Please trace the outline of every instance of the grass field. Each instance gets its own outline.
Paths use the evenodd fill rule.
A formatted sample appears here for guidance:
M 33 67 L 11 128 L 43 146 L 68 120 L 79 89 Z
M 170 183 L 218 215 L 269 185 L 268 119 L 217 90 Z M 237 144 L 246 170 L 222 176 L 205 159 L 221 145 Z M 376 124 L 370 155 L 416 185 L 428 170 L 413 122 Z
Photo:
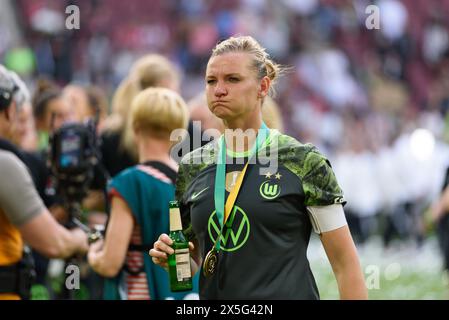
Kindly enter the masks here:
M 428 239 L 420 249 L 409 243 L 395 243 L 387 250 L 383 249 L 379 238 L 373 238 L 362 246 L 357 246 L 369 292 L 369 298 L 376 300 L 387 300 L 394 299 L 398 300 L 423 299 L 445 300 L 449 299 L 449 278 L 442 272 L 441 261 L 436 240 L 432 238 Z M 312 238 L 308 253 L 310 264 L 316 280 L 322 299 L 339 299 L 336 281 L 331 268 L 321 244 L 317 238 Z

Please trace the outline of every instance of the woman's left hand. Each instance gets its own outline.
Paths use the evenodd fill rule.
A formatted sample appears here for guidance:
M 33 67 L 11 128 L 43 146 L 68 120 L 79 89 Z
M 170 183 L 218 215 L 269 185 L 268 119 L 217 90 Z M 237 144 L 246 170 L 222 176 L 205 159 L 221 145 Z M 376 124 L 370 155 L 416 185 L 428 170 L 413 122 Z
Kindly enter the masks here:
M 103 248 L 104 244 L 104 240 L 103 239 L 99 239 L 99 240 L 93 243 L 89 246 L 88 254 L 87 255 L 88 262 L 94 269 L 94 267 L 96 264 L 97 259 L 99 255 L 99 253 Z

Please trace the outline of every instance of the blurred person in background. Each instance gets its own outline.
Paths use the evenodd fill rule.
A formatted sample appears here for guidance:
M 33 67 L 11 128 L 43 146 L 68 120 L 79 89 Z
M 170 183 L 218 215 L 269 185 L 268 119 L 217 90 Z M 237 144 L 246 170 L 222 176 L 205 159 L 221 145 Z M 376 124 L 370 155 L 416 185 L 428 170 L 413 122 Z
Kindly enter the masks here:
M 105 209 L 105 196 L 102 192 L 94 191 L 95 190 L 100 190 L 105 188 L 105 182 L 110 177 L 98 165 L 95 167 L 94 180 L 91 185 L 92 190 L 83 201 L 83 207 L 90 210 L 96 210 L 96 212 L 91 212 L 88 218 L 91 226 L 95 224 L 104 224 L 106 217 L 104 213 Z M 108 101 L 105 92 L 99 87 L 91 85 L 85 89 L 87 96 L 88 108 L 86 113 L 84 116 L 84 120 L 89 119 L 97 119 L 97 137 L 101 134 L 107 114 L 108 106 Z M 100 138 L 100 145 L 102 142 Z
M 432 220 L 435 225 L 440 249 L 443 260 L 443 269 L 446 275 L 446 278 L 449 278 L 449 169 L 447 169 L 446 174 L 444 181 L 440 198 L 436 200 L 433 204 L 432 208 Z
M 62 92 L 64 97 L 74 112 L 73 121 L 81 123 L 85 123 L 90 120 L 96 120 L 96 131 L 97 135 L 100 135 L 104 121 L 106 118 L 108 107 L 108 103 L 106 95 L 102 89 L 93 85 L 86 87 L 78 85 L 72 84 L 65 87 Z M 104 211 L 104 198 L 102 194 L 98 192 L 90 192 L 87 197 L 83 200 L 83 207 L 90 210 Z M 107 179 L 97 165 L 95 168 L 95 178 L 90 187 L 95 190 L 102 189 L 105 180 Z M 92 219 L 92 224 L 105 223 L 105 217 L 101 214 L 93 214 L 88 216 Z M 102 143 L 100 139 L 100 147 Z
M 69 105 L 73 113 L 73 121 L 79 123 L 85 124 L 89 121 L 96 121 L 96 130 L 97 136 L 100 132 L 100 128 L 107 112 L 107 99 L 104 93 L 100 88 L 93 86 L 84 86 L 71 84 L 64 87 L 62 91 L 62 95 Z M 97 225 L 102 226 L 106 224 L 107 216 L 104 204 L 106 200 L 105 194 L 100 192 L 90 191 L 82 200 L 81 205 L 83 213 L 82 218 L 86 225 L 92 229 Z M 77 263 L 81 268 L 80 280 L 81 284 L 87 288 L 87 296 L 81 298 L 98 299 L 102 298 L 103 280 L 89 268 L 86 259 L 80 259 Z M 89 187 L 94 190 L 103 189 L 102 183 L 103 179 L 98 178 L 93 180 Z M 105 176 L 97 164 L 94 168 L 94 177 L 100 177 Z
M 17 145 L 22 149 L 26 151 L 33 152 L 37 150 L 37 135 L 33 116 L 32 111 L 32 107 L 30 101 L 27 101 L 19 112 L 16 123 L 14 128 L 14 132 L 13 141 Z
M 64 98 L 70 106 L 73 114 L 73 120 L 77 122 L 83 122 L 92 115 L 91 114 L 88 100 L 88 96 L 86 90 L 81 85 L 71 84 L 64 87 L 62 91 L 62 94 Z
M 49 143 L 49 138 L 52 132 L 58 129 L 66 122 L 73 120 L 73 115 L 71 107 L 59 88 L 53 81 L 45 79 L 38 79 L 32 101 L 33 116 L 38 140 L 35 152 L 35 165 L 32 170 L 39 178 L 38 191 L 45 204 L 53 216 L 59 223 L 64 224 L 68 222 L 68 214 L 64 207 L 62 200 L 58 196 L 54 187 L 55 182 L 47 166 L 47 162 Z M 49 259 L 37 251 L 33 250 L 32 254 L 36 263 L 37 275 L 37 283 L 45 286 L 51 292 L 51 286 L 47 278 L 47 273 L 50 261 Z
M 262 108 L 262 118 L 268 127 L 268 128 L 275 129 L 282 133 L 284 132 L 284 127 L 281 109 L 277 102 L 271 97 L 267 96 L 263 103 Z
M 132 128 L 128 127 L 128 121 L 129 112 L 133 98 L 140 92 L 145 89 L 152 87 L 164 87 L 179 92 L 179 75 L 175 67 L 169 60 L 162 56 L 157 54 L 149 54 L 136 61 L 131 68 L 129 75 L 123 80 L 117 89 L 112 100 L 112 114 L 106 119 L 102 136 L 102 160 L 105 167 L 111 177 L 123 170 L 134 165 L 138 162 L 137 151 Z
M 55 214 L 57 218 L 64 215 L 63 211 L 59 206 L 55 206 L 55 200 L 53 196 L 49 194 L 47 189 L 49 181 L 49 172 L 44 159 L 42 158 L 42 154 L 37 153 L 37 136 L 30 97 L 29 91 L 23 82 L 17 77 L 16 82 L 20 84 L 20 92 L 23 92 L 22 105 L 17 111 L 17 118 L 13 128 L 11 140 L 21 151 L 22 158 L 26 165 L 31 175 L 35 187 L 45 206 L 49 209 L 50 213 Z M 36 275 L 35 285 L 33 285 L 33 290 L 39 287 L 38 290 L 48 297 L 50 285 L 47 280 L 47 272 L 49 259 L 35 250 L 32 250 Z
M 87 251 L 87 235 L 79 229 L 69 231 L 58 224 L 43 203 L 37 192 L 30 174 L 26 167 L 26 163 L 20 150 L 10 143 L 18 110 L 23 102 L 17 101 L 20 91 L 20 86 L 12 73 L 0 65 L 0 175 L 2 179 L 0 183 L 0 299 L 12 299 L 29 298 L 32 281 L 31 276 L 33 269 L 29 254 L 25 251 L 24 242 L 47 257 L 67 258 L 77 253 L 83 253 Z
M 134 134 L 132 128 L 128 127 L 128 114 L 132 99 L 141 91 L 147 88 L 154 87 L 159 87 L 168 88 L 176 92 L 180 92 L 180 76 L 174 64 L 162 55 L 156 54 L 148 54 L 137 60 L 132 66 L 128 76 L 123 80 L 117 89 L 112 100 L 112 114 L 106 119 L 102 136 L 102 155 L 104 164 L 109 174 L 113 176 L 122 170 L 137 163 L 137 152 L 134 139 Z M 189 135 L 185 138 L 190 150 L 194 149 L 193 141 L 194 131 L 200 130 L 200 128 L 195 128 L 192 122 L 189 121 L 188 129 Z M 199 146 L 203 145 L 207 142 L 199 141 Z
M 146 254 L 161 232 L 168 232 L 169 227 L 168 202 L 174 199 L 174 185 L 176 178 L 178 165 L 170 156 L 170 150 L 174 143 L 169 139 L 172 131 L 181 128 L 187 129 L 188 112 L 185 102 L 176 92 L 165 88 L 149 88 L 142 91 L 134 98 L 128 119 L 128 126 L 132 128 L 139 157 L 139 164 L 123 171 L 114 177 L 110 185 L 111 210 L 105 239 L 91 245 L 88 255 L 88 261 L 95 271 L 106 278 L 104 292 L 104 299 L 155 300 L 184 297 L 187 293 L 178 294 L 170 293 L 168 277 L 164 270 L 154 265 Z
M 50 175 L 46 163 L 45 155 L 36 151 L 37 149 L 37 137 L 30 99 L 30 94 L 25 84 L 13 73 L 14 80 L 18 85 L 20 89 L 16 95 L 21 95 L 17 116 L 12 131 L 11 141 L 21 150 L 21 158 L 26 165 L 32 178 L 35 187 L 44 204 L 58 221 L 62 221 L 66 215 L 65 211 L 60 205 L 56 203 L 56 199 L 52 193 L 48 190 L 50 179 Z M 50 285 L 47 278 L 47 271 L 49 263 L 49 259 L 35 250 L 32 250 L 36 274 L 36 281 L 33 290 L 39 287 L 39 291 L 45 294 L 45 296 L 49 296 Z
M 106 93 L 100 87 L 93 85 L 89 85 L 86 89 L 88 100 L 88 104 L 89 110 L 87 114 L 88 117 L 93 117 L 98 115 L 98 120 L 97 129 L 98 133 L 103 131 L 103 126 L 109 110 L 108 103 L 108 99 Z
M 65 99 L 60 90 L 50 82 L 46 80 L 38 80 L 37 87 L 33 99 L 33 113 L 35 120 L 36 127 L 38 135 L 38 151 L 43 152 L 45 155 L 48 148 L 49 138 L 50 133 L 60 128 L 65 123 L 73 120 L 73 110 L 69 102 Z
M 128 75 L 120 84 L 116 90 L 112 99 L 112 113 L 101 122 L 101 131 L 100 135 L 101 145 L 100 149 L 101 157 L 101 162 L 95 169 L 95 176 L 88 197 L 84 200 L 84 204 L 87 209 L 108 212 L 108 200 L 105 196 L 108 180 L 123 170 L 138 163 L 137 151 L 132 130 L 127 123 L 132 100 L 141 91 L 150 87 L 163 87 L 170 88 L 175 91 L 179 91 L 179 75 L 174 65 L 166 58 L 157 54 L 148 54 L 135 61 Z M 104 100 L 98 90 L 92 89 L 88 91 L 88 102 L 90 106 L 90 112 L 100 112 L 100 115 L 104 115 L 107 108 L 104 104 Z
M 55 187 L 57 182 L 56 178 L 51 175 L 49 168 L 46 167 L 49 148 L 49 138 L 51 134 L 61 128 L 65 123 L 72 122 L 79 122 L 84 121 L 90 107 L 88 97 L 83 88 L 76 86 L 68 86 L 66 91 L 62 91 L 57 85 L 48 80 L 42 79 L 38 81 L 33 100 L 33 112 L 39 139 L 38 152 L 44 165 L 39 168 L 39 174 L 44 182 L 44 193 L 43 198 L 45 203 L 58 222 L 64 225 L 68 223 L 70 217 L 66 209 L 66 205 L 60 195 L 56 192 Z M 52 291 L 46 279 L 50 261 L 33 250 L 33 254 L 38 267 L 38 273 L 39 283 L 45 284 Z M 104 222 L 106 219 L 104 214 L 87 214 L 87 218 L 92 217 L 93 222 Z M 86 272 L 81 274 L 82 281 L 87 277 Z
M 74 121 L 82 123 L 89 119 L 92 119 L 98 116 L 98 131 L 101 132 L 102 123 L 106 117 L 108 110 L 108 103 L 106 95 L 102 89 L 97 86 L 92 85 L 85 87 L 79 85 L 71 84 L 63 88 L 63 96 L 66 98 L 74 112 Z

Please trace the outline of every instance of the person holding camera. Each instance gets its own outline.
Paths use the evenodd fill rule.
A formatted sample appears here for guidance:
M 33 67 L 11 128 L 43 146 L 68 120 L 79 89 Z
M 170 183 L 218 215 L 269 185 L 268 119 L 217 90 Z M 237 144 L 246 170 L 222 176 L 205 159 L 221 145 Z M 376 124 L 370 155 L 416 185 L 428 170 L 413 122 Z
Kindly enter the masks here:
M 164 270 L 154 265 L 146 253 L 161 232 L 169 232 L 169 201 L 174 200 L 174 184 L 177 172 L 177 164 L 169 154 L 174 143 L 169 138 L 173 130 L 187 127 L 188 113 L 186 104 L 176 92 L 165 88 L 148 88 L 137 95 L 133 100 L 128 124 L 133 128 L 139 156 L 139 164 L 123 171 L 113 178 L 109 190 L 111 201 L 111 211 L 105 238 L 91 245 L 88 254 L 88 262 L 95 271 L 106 278 L 104 293 L 104 299 L 155 300 L 171 298 L 184 298 L 186 294 L 170 293 L 168 277 Z
M 84 253 L 88 250 L 87 236 L 83 231 L 77 228 L 69 231 L 57 223 L 43 203 L 37 192 L 27 168 L 23 161 L 21 151 L 10 142 L 14 121 L 20 104 L 18 100 L 20 89 L 14 74 L 0 64 L 0 174 L 1 178 L 0 183 L 0 300 L 7 299 L 25 299 L 29 298 L 33 272 L 31 263 L 28 255 L 24 255 L 24 242 L 48 257 L 55 258 L 66 258 L 78 253 Z

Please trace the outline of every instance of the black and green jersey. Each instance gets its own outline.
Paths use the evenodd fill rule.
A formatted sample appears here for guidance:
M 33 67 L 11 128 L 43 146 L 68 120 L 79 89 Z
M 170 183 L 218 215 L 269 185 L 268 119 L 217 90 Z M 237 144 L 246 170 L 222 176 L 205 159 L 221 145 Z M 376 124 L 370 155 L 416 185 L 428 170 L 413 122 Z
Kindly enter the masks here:
M 293 138 L 282 134 L 275 130 L 270 130 L 270 135 L 258 152 L 257 163 L 250 162 L 233 210 L 226 223 L 221 238 L 221 248 L 217 270 L 211 277 L 205 278 L 201 271 L 200 286 L 200 299 L 318 299 L 319 295 L 313 275 L 310 269 L 306 254 L 312 228 L 306 208 L 308 206 L 324 206 L 343 202 L 343 195 L 328 161 L 312 144 L 302 144 Z M 220 224 L 215 214 L 214 201 L 214 187 L 218 149 L 218 139 L 183 157 L 178 174 L 176 196 L 179 201 L 186 235 L 190 240 L 197 239 L 203 258 L 211 248 L 220 231 Z M 226 198 L 233 186 L 239 173 L 243 168 L 246 154 L 232 154 L 229 150 L 226 168 Z M 268 158 L 278 162 L 267 164 Z

